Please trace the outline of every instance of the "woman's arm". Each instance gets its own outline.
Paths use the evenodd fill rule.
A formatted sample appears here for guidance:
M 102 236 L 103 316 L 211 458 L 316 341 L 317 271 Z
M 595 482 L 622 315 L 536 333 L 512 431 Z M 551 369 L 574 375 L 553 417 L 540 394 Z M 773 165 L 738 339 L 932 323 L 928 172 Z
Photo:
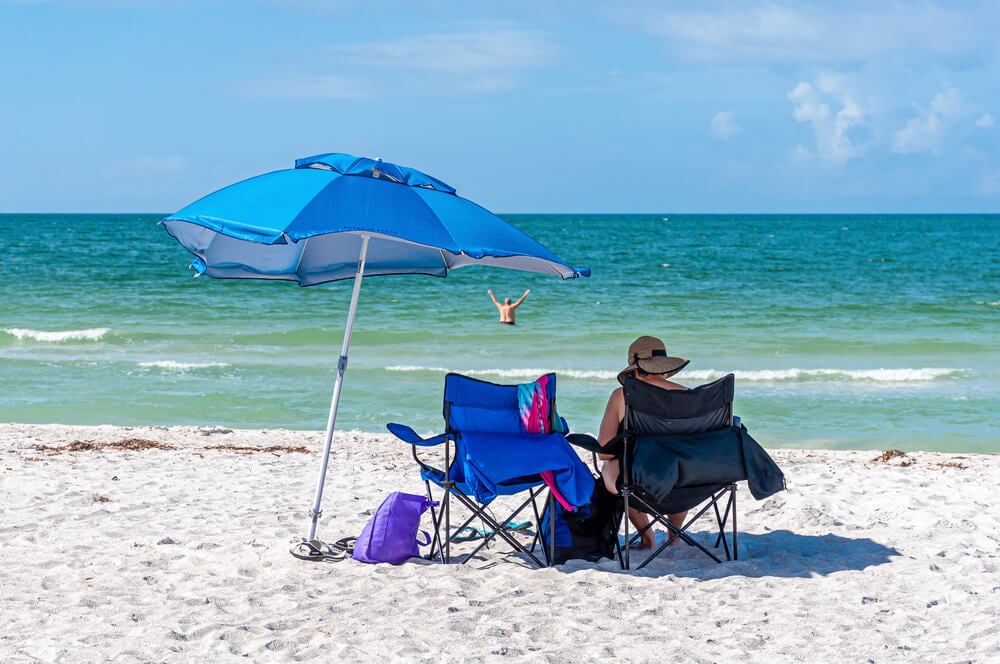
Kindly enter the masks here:
M 623 392 L 623 388 L 618 388 L 610 395 L 599 429 L 598 442 L 602 447 L 618 435 L 620 425 L 624 417 L 625 407 Z M 615 458 L 611 455 L 600 454 L 599 457 L 604 460 Z

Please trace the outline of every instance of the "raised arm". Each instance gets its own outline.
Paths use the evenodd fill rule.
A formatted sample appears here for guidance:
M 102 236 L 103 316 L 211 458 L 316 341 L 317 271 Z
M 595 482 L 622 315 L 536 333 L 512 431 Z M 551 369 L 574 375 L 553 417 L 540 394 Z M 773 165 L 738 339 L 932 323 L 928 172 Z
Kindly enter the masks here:
M 488 289 L 487 291 L 494 305 L 498 307 L 500 306 L 499 302 L 496 299 L 492 290 Z
M 530 289 L 527 289 L 524 293 L 513 305 L 515 307 L 519 306 L 525 299 L 530 292 Z

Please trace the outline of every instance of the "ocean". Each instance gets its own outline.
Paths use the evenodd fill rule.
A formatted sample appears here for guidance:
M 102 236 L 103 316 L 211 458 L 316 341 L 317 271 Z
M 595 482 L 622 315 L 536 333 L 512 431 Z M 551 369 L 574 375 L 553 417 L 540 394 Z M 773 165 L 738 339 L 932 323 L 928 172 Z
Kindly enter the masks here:
M 645 333 L 663 338 L 669 352 L 692 360 L 676 381 L 693 386 L 732 372 L 736 374 L 736 412 L 766 447 L 1000 452 L 1000 344 L 1000 215 L 502 215 L 573 265 L 593 268 L 593 277 L 562 282 L 556 277 L 475 266 L 453 271 L 448 277 L 394 276 L 364 279 L 336 428 L 383 432 L 387 422 L 405 422 L 424 434 L 441 431 L 443 375 L 452 370 L 496 382 L 521 383 L 553 370 L 558 376 L 558 408 L 574 431 L 595 432 L 631 340 Z M 350 281 L 304 288 L 288 282 L 230 281 L 191 277 L 190 256 L 157 223 L 162 214 L 6 214 L 0 225 L 0 421 L 29 423 L 220 426 L 230 428 L 324 429 L 352 290 Z M 500 325 L 486 290 L 514 298 L 531 289 L 513 327 Z

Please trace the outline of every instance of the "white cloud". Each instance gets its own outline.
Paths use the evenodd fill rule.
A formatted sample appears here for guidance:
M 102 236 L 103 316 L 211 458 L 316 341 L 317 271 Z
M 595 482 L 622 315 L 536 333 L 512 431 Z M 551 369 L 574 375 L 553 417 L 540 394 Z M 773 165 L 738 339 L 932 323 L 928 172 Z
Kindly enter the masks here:
M 292 75 L 280 73 L 241 83 L 234 88 L 238 94 L 268 98 L 335 99 L 347 100 L 399 96 L 438 96 L 455 92 L 489 92 L 506 91 L 519 87 L 524 71 L 550 66 L 558 59 L 559 53 L 546 34 L 538 31 L 513 29 L 504 24 L 477 25 L 473 29 L 446 33 L 432 33 L 388 41 L 360 42 L 329 47 L 312 54 L 308 60 L 317 73 Z M 326 74 L 323 69 L 336 73 Z
M 771 6 L 733 12 L 716 13 L 698 12 L 679 13 L 669 12 L 642 21 L 646 29 L 656 35 L 668 39 L 671 45 L 680 49 L 696 60 L 725 60 L 753 55 L 762 56 L 769 52 L 780 57 L 793 57 L 805 48 L 806 43 L 817 39 L 820 26 L 801 15 L 781 7 Z
M 985 113 L 979 118 L 978 118 L 975 124 L 977 127 L 984 128 L 991 128 L 995 125 L 995 121 L 993 116 L 989 113 Z
M 821 160 L 842 164 L 865 153 L 865 147 L 854 143 L 850 134 L 851 130 L 864 124 L 865 112 L 840 77 L 826 73 L 815 80 L 815 85 L 802 81 L 787 95 L 794 105 L 793 117 L 799 122 L 811 125 L 816 139 L 816 153 Z M 805 149 L 800 145 L 795 153 L 801 158 L 805 153 Z M 832 110 L 830 103 L 839 104 L 840 110 Z
M 557 56 L 557 52 L 541 32 L 496 28 L 471 32 L 430 34 L 391 41 L 365 43 L 334 47 L 330 50 L 338 61 L 361 66 L 386 69 L 405 68 L 432 72 L 461 73 L 519 70 L 544 66 Z
M 935 95 L 931 102 L 930 107 L 926 109 L 916 104 L 918 115 L 907 122 L 905 126 L 893 135 L 892 151 L 903 154 L 928 153 L 938 153 L 944 146 L 947 135 L 952 125 L 968 112 L 968 107 L 959 91 L 953 87 L 947 85 L 945 90 Z
M 726 140 L 742 131 L 736 120 L 737 113 L 730 111 L 723 111 L 714 115 L 710 122 L 710 129 L 713 135 L 722 140 Z
M 994 54 L 994 20 L 999 15 L 995 8 L 988 6 L 937 5 L 931 2 L 913 3 L 834 3 L 829 6 L 767 2 L 754 6 L 744 2 L 709 11 L 617 11 L 621 19 L 663 39 L 668 47 L 693 60 L 747 64 L 821 63 L 831 65 L 903 54 L 912 59 L 946 59 L 962 62 Z

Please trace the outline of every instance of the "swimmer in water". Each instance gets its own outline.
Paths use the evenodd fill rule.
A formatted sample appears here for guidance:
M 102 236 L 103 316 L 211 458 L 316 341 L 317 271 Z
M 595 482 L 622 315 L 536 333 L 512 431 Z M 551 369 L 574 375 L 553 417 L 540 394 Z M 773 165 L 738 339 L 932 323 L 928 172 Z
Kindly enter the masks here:
M 503 303 L 499 302 L 495 297 L 492 290 L 487 291 L 493 303 L 498 309 L 500 318 L 499 323 L 503 325 L 515 325 L 515 309 L 522 304 L 529 293 L 531 289 L 527 289 L 524 293 L 516 302 L 512 302 L 510 297 L 505 298 Z

